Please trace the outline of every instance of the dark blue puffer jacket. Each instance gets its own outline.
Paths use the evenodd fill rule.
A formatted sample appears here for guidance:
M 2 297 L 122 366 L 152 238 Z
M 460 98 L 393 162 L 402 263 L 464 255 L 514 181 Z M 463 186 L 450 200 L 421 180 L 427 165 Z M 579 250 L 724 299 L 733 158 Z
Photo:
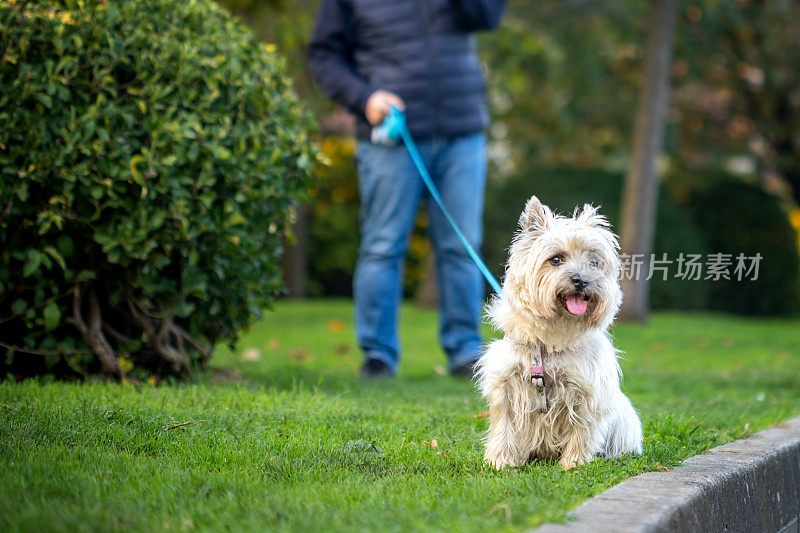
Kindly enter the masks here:
M 444 137 L 475 133 L 484 129 L 488 121 L 485 103 L 483 74 L 475 53 L 475 44 L 471 32 L 493 28 L 498 25 L 504 8 L 504 0 L 323 0 L 308 56 L 312 72 L 323 92 L 358 116 L 357 131 L 359 138 L 367 138 L 371 129 L 364 116 L 366 103 L 372 92 L 381 89 L 396 93 L 404 100 L 409 128 L 416 138 Z

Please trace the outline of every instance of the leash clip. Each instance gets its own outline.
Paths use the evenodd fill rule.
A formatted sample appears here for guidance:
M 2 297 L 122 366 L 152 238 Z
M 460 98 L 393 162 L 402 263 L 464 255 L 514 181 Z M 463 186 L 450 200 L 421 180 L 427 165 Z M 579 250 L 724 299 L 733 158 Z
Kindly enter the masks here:
M 536 387 L 540 389 L 544 389 L 544 370 L 543 366 L 539 365 L 531 365 L 531 378 L 532 384 Z

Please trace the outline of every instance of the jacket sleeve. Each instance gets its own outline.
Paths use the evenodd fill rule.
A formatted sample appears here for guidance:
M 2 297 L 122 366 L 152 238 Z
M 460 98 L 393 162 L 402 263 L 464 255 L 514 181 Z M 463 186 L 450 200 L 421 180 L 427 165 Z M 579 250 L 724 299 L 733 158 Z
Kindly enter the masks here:
M 311 72 L 320 88 L 325 94 L 344 107 L 357 114 L 364 115 L 367 101 L 372 92 L 367 82 L 356 73 L 353 63 L 352 54 L 355 38 L 348 7 L 344 0 L 323 0 L 312 39 L 309 46 L 307 55 Z
M 500 23 L 504 10 L 505 4 L 505 0 L 450 0 L 451 5 L 456 12 L 459 20 L 463 28 L 467 31 L 471 31 L 490 30 L 496 28 Z

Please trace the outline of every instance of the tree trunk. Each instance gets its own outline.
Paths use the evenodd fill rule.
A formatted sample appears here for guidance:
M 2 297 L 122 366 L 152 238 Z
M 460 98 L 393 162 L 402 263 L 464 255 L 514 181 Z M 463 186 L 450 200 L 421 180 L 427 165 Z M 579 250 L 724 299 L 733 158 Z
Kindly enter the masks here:
M 416 304 L 421 307 L 428 308 L 436 308 L 439 304 L 439 295 L 438 282 L 435 264 L 435 253 L 431 248 L 425 259 L 425 273 L 422 282 L 416 291 L 415 298 Z
M 289 297 L 296 298 L 304 298 L 307 293 L 308 267 L 308 237 L 310 221 L 310 213 L 309 206 L 305 204 L 297 204 L 295 208 L 296 219 L 291 228 L 294 242 L 290 244 L 289 239 L 284 239 L 285 251 L 282 261 L 285 282 L 287 287 Z
M 645 61 L 645 76 L 638 107 L 634 133 L 633 152 L 625 183 L 620 230 L 622 253 L 643 258 L 644 263 L 639 276 L 622 276 L 622 287 L 625 297 L 620 315 L 621 319 L 647 320 L 649 312 L 649 282 L 647 276 L 652 252 L 657 203 L 658 183 L 656 172 L 656 163 L 663 146 L 665 116 L 669 97 L 669 79 L 671 66 L 676 5 L 675 0 L 651 0 L 647 47 Z

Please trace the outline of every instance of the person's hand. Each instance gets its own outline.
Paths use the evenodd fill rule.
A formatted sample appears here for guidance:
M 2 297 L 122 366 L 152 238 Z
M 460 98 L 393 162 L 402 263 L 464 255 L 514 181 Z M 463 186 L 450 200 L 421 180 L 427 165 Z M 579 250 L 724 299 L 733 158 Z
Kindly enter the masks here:
M 378 90 L 371 94 L 366 105 L 365 115 L 369 123 L 374 126 L 380 124 L 389 113 L 391 107 L 394 106 L 401 110 L 404 110 L 404 104 L 401 98 L 397 95 L 391 92 L 383 90 Z

